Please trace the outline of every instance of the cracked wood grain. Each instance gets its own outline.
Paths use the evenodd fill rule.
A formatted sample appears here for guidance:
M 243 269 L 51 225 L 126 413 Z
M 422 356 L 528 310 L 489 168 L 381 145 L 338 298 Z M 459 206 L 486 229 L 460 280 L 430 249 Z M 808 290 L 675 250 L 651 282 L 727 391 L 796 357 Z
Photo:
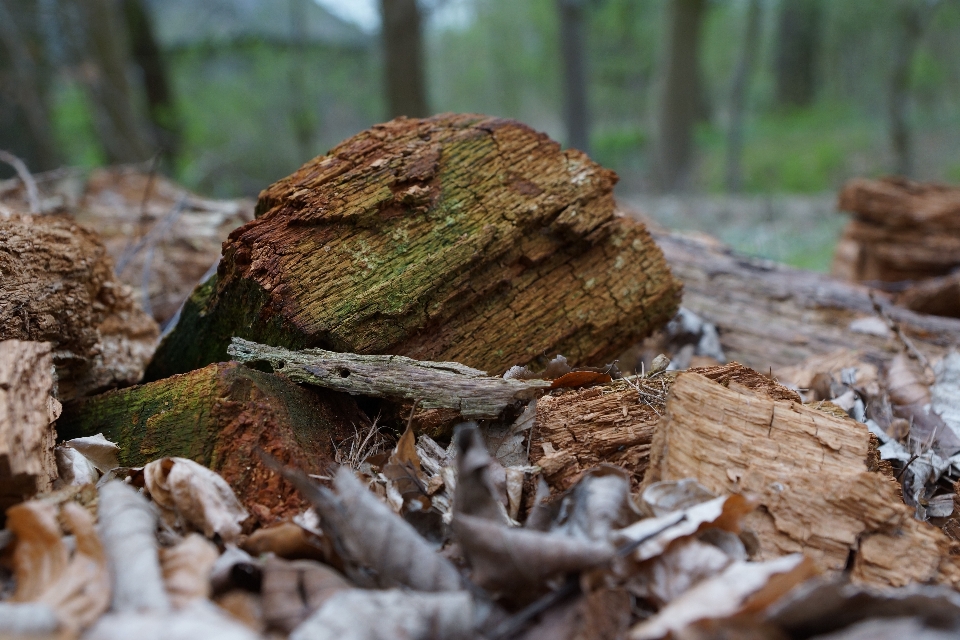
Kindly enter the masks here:
M 277 372 L 297 382 L 354 394 L 419 400 L 422 409 L 445 408 L 458 409 L 465 418 L 495 418 L 508 404 L 533 398 L 539 391 L 550 387 L 551 380 L 514 380 L 488 376 L 483 372 L 455 362 L 438 362 L 420 361 L 402 356 L 345 354 L 316 349 L 296 351 L 263 345 L 235 337 L 228 349 L 229 356 L 242 363 L 266 362 Z
M 293 349 L 316 347 L 344 353 L 401 355 L 422 360 L 456 361 L 493 374 L 560 352 L 575 366 L 603 364 L 665 323 L 676 312 L 681 290 L 644 225 L 617 214 L 612 189 L 618 177 L 575 150 L 562 150 L 557 143 L 517 122 L 474 115 L 445 114 L 422 120 L 399 119 L 365 130 L 262 192 L 255 220 L 230 233 L 216 277 L 196 290 L 174 330 L 161 345 L 146 376 L 149 381 L 223 360 L 233 336 Z

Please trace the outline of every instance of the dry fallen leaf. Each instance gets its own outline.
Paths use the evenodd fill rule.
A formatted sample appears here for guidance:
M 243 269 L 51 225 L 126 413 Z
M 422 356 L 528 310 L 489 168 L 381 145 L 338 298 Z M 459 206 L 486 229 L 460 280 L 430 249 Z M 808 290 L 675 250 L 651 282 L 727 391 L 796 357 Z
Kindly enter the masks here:
M 96 484 L 100 477 L 100 473 L 91 461 L 75 449 L 58 446 L 54 451 L 56 460 L 59 479 L 63 484 L 81 486 L 87 484 Z
M 199 600 L 178 611 L 166 613 L 152 612 L 141 612 L 109 613 L 101 617 L 87 632 L 81 640 L 261 640 L 260 636 L 222 610 L 211 602 L 204 600 Z
M 741 613 L 759 611 L 778 599 L 795 586 L 817 573 L 813 562 L 804 558 L 801 554 L 794 554 L 759 563 L 736 562 L 730 565 L 721 573 L 702 581 L 672 601 L 651 618 L 636 625 L 630 632 L 630 640 L 654 640 L 666 637 L 672 633 L 680 633 L 689 625 L 706 620 L 727 618 Z
M 57 518 L 58 509 L 54 504 L 31 501 L 10 508 L 7 512 L 7 525 L 16 537 L 13 559 L 17 588 L 12 600 L 19 603 L 27 602 L 47 605 L 55 614 L 61 630 L 73 635 L 91 624 L 110 606 L 111 586 L 103 548 L 95 530 L 92 517 L 83 507 L 69 501 L 58 510 L 60 516 L 75 542 L 72 557 L 65 543 Z
M 177 609 L 182 608 L 194 600 L 209 598 L 211 589 L 210 575 L 213 567 L 220 554 L 216 546 L 199 534 L 191 533 L 173 547 L 160 549 L 159 555 L 164 582 L 172 605 Z
M 91 462 L 102 474 L 119 467 L 118 455 L 120 450 L 120 446 L 106 439 L 100 432 L 94 436 L 75 438 L 64 442 L 62 446 L 76 450 Z
M 323 561 L 329 561 L 332 552 L 329 540 L 316 534 L 293 522 L 285 522 L 256 530 L 241 543 L 241 548 L 254 556 L 259 556 L 269 553 L 288 560 L 303 559 L 311 559 Z
M 120 481 L 112 481 L 104 484 L 99 490 L 99 529 L 108 558 L 113 583 L 112 611 L 119 614 L 149 611 L 166 612 L 170 610 L 170 601 L 165 589 L 158 557 L 156 534 L 158 517 L 153 506 L 132 487 Z
M 189 525 L 210 538 L 217 534 L 224 543 L 233 542 L 241 533 L 241 524 L 249 515 L 236 497 L 229 485 L 220 475 L 193 461 L 183 458 L 164 458 L 147 464 L 143 469 L 146 488 L 155 502 L 180 525 Z
M 506 507 L 506 474 L 502 467 L 490 454 L 476 424 L 471 422 L 459 426 L 455 436 L 458 452 L 456 460 L 457 466 L 457 477 L 454 498 L 454 512 L 484 518 L 505 524 L 511 523 Z
M 396 590 L 374 591 L 351 589 L 334 595 L 315 613 L 290 634 L 290 640 L 384 640 L 393 639 L 414 640 L 453 640 L 473 638 L 474 607 L 470 596 L 467 592 L 445 593 L 415 593 Z
M 275 558 L 268 558 L 264 565 L 261 591 L 264 622 L 270 627 L 288 634 L 338 592 L 353 588 L 346 578 L 328 566 L 308 560 L 288 561 Z

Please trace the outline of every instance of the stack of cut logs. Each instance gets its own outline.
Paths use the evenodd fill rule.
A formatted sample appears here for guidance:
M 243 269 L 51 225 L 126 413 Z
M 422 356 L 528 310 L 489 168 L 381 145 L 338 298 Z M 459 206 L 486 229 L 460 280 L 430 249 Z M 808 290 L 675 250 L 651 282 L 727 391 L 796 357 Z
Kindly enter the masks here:
M 492 458 L 474 468 L 507 487 L 501 510 L 511 524 L 534 521 L 616 465 L 633 494 L 628 521 L 663 515 L 652 496 L 667 486 L 697 486 L 678 510 L 717 496 L 743 495 L 743 508 L 724 525 L 749 567 L 805 554 L 802 575 L 843 576 L 862 586 L 896 587 L 918 583 L 960 586 L 952 456 L 960 452 L 960 368 L 950 352 L 960 341 L 960 313 L 947 313 L 913 287 L 878 293 L 861 283 L 949 279 L 960 258 L 960 191 L 893 181 L 857 181 L 843 191 L 841 206 L 857 216 L 843 236 L 834 270 L 850 282 L 739 256 L 717 242 L 657 230 L 613 200 L 614 173 L 517 122 L 467 115 L 445 115 L 423 120 L 400 119 L 363 131 L 262 192 L 252 218 L 242 202 L 214 202 L 193 196 L 158 177 L 126 168 L 78 178 L 83 198 L 63 197 L 63 175 L 40 177 L 41 211 L 28 211 L 23 183 L 0 183 L 0 475 L 3 509 L 71 485 L 56 443 L 101 435 L 118 446 L 116 466 L 100 472 L 142 488 L 145 465 L 160 460 L 190 459 L 221 475 L 247 513 L 239 543 L 250 552 L 258 532 L 298 523 L 332 494 L 306 479 L 329 483 L 339 465 L 350 467 L 413 523 L 410 496 L 453 518 L 454 532 L 482 512 L 458 491 L 452 508 L 437 497 L 456 488 L 444 469 L 451 451 L 471 452 L 466 421 L 477 421 Z M 745 591 L 735 607 L 683 617 L 664 596 L 651 610 L 617 604 L 618 623 L 582 637 L 705 637 L 704 619 L 735 628 L 752 615 L 757 628 L 799 638 L 767 608 L 790 588 Z M 573 594 L 628 593 L 592 583 L 586 567 L 569 565 L 582 580 L 557 596 L 508 634 L 502 621 L 486 637 L 512 637 Z M 698 559 L 686 580 L 689 587 L 709 575 Z M 471 564 L 470 548 L 444 551 L 463 566 Z M 522 597 L 499 603 L 514 613 L 532 602 Z M 225 558 L 231 545 L 211 536 Z M 470 579 L 483 583 L 474 557 Z M 465 474 L 467 459 L 452 464 Z

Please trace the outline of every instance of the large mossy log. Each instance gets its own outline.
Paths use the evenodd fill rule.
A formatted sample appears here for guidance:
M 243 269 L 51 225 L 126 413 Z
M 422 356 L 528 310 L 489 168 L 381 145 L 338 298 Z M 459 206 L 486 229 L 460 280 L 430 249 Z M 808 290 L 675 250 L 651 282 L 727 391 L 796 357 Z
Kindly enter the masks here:
M 563 353 L 572 363 L 603 362 L 660 326 L 676 312 L 681 285 L 671 276 L 662 255 L 641 223 L 616 215 L 612 191 L 617 175 L 519 123 L 480 116 L 447 114 L 423 120 L 398 119 L 362 132 L 261 193 L 256 219 L 230 234 L 217 275 L 197 290 L 186 305 L 176 328 L 162 343 L 146 375 L 155 380 L 224 359 L 231 336 L 294 349 L 312 347 L 362 354 L 400 354 L 423 360 L 456 361 L 494 374 L 546 354 Z
M 295 512 L 303 505 L 295 490 L 262 464 L 258 448 L 286 464 L 294 465 L 310 474 L 328 474 L 335 457 L 335 443 L 342 443 L 367 428 L 368 422 L 349 395 L 301 387 L 283 377 L 257 371 L 235 363 L 215 364 L 190 373 L 67 403 L 57 426 L 59 437 L 65 439 L 102 433 L 120 446 L 120 463 L 125 466 L 139 466 L 165 456 L 187 457 L 218 472 L 230 483 L 244 504 L 264 522 Z

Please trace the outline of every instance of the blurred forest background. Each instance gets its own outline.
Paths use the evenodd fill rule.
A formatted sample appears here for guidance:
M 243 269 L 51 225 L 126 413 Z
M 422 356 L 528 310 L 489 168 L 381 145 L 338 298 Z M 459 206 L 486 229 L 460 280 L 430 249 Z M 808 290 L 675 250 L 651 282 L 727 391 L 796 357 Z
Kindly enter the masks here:
M 666 225 L 709 232 L 747 252 L 810 268 L 826 269 L 843 219 L 834 211 L 836 190 L 847 178 L 897 173 L 925 180 L 960 182 L 960 0 L 11 0 L 0 0 L 0 148 L 23 158 L 31 171 L 137 162 L 161 170 L 195 192 L 218 197 L 249 196 L 363 128 L 396 115 L 420 116 L 443 111 L 477 112 L 519 119 L 618 171 L 618 196 Z M 0 165 L 0 178 L 14 173 Z

